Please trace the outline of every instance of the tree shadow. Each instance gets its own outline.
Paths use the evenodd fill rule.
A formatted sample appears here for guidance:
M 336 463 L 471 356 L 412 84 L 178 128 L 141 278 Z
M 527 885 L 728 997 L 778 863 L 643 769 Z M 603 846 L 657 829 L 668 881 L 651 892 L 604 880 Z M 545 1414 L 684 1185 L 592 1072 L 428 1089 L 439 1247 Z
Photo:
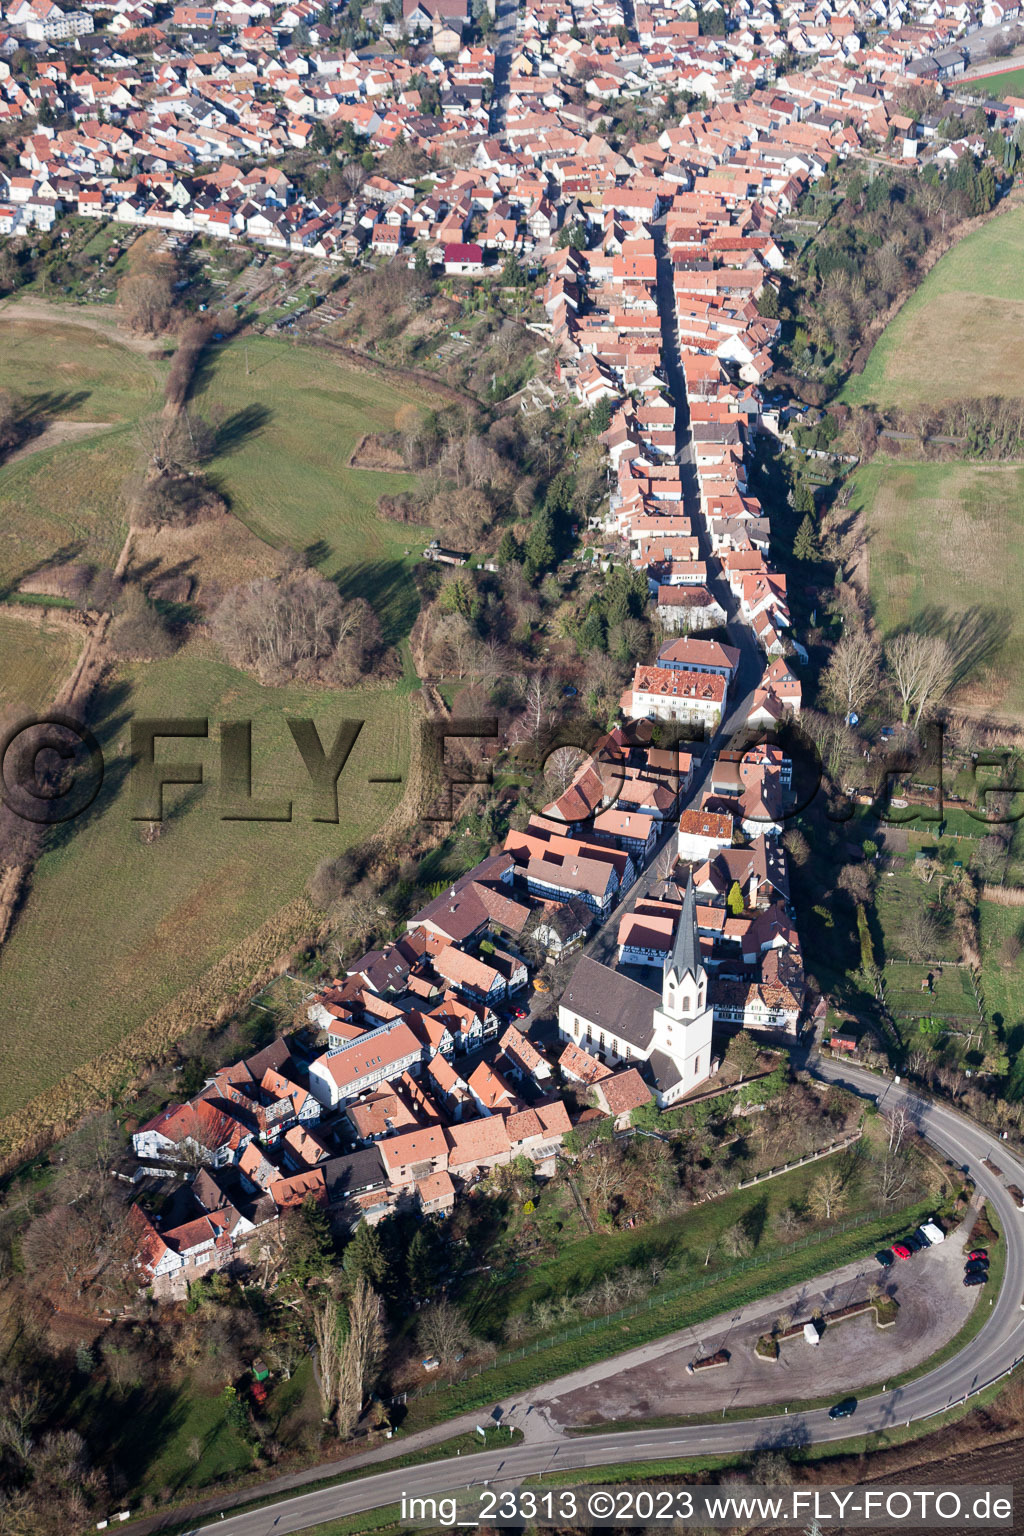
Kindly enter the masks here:
M 86 403 L 91 398 L 91 392 L 87 390 L 77 391 L 46 391 L 23 397 L 18 417 L 19 423 L 28 424 L 42 423 L 34 429 L 41 432 L 43 422 L 53 418 L 66 415 Z
M 215 428 L 214 455 L 219 458 L 239 451 L 252 438 L 260 433 L 272 418 L 272 412 L 263 404 L 253 403 L 238 410 L 226 418 Z
M 80 539 L 71 541 L 23 570 L 20 574 L 11 578 L 7 583 L 0 583 L 0 600 L 17 590 L 24 581 L 41 571 L 69 563 L 77 558 L 85 548 L 85 540 Z
M 340 569 L 332 578 L 344 599 L 365 598 L 373 608 L 380 622 L 384 643 L 389 646 L 397 645 L 409 635 L 419 612 L 420 604 L 419 594 L 407 568 L 400 560 L 362 561 Z
M 107 813 L 121 794 L 130 770 L 130 758 L 126 750 L 120 752 L 118 738 L 130 722 L 131 716 L 127 707 L 132 691 L 129 685 L 120 681 L 110 681 L 98 689 L 89 713 L 89 723 L 103 756 L 103 780 L 95 799 L 71 819 L 49 826 L 47 833 L 47 849 L 52 850 L 66 848 L 75 836 L 93 824 Z
M 320 538 L 314 540 L 302 549 L 301 553 L 303 559 L 310 568 L 318 566 L 332 554 L 331 544 L 324 539 Z
M 976 670 L 996 657 L 1009 639 L 1012 632 L 1013 618 L 1010 610 L 977 604 L 965 610 L 952 610 L 933 605 L 922 610 L 911 627 L 919 633 L 944 639 L 951 647 L 954 661 L 953 684 L 961 684 Z

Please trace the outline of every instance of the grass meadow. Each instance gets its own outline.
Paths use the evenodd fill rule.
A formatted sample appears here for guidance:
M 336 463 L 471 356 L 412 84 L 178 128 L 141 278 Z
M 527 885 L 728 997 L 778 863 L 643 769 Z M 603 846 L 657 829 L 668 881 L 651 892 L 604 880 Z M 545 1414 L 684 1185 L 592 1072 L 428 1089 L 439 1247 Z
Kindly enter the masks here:
M 169 660 L 120 667 L 100 700 L 93 725 L 107 761 L 103 788 L 91 809 L 56 836 L 36 866 L 29 897 L 0 956 L 0 993 L 6 1029 L 4 1081 L 0 1086 L 0 1116 L 110 1046 L 178 993 L 300 892 L 318 860 L 371 834 L 399 801 L 403 784 L 368 784 L 370 774 L 407 773 L 412 720 L 403 694 L 391 687 L 349 693 L 264 687 L 218 659 L 199 641 Z M 132 717 L 209 717 L 210 739 L 158 743 L 158 758 L 203 763 L 204 785 L 165 789 L 163 829 L 154 843 L 143 842 L 141 824 L 131 821 L 129 795 L 129 724 Z M 253 795 L 293 800 L 291 823 L 221 821 L 217 798 L 217 720 L 252 720 Z M 304 767 L 287 728 L 286 716 L 311 716 L 328 743 L 343 716 L 367 721 L 339 781 L 339 825 L 313 822 Z
M 194 398 L 196 408 L 220 421 L 223 449 L 210 467 L 210 476 L 228 498 L 234 514 L 265 542 L 307 552 L 324 574 L 337 581 L 344 596 L 369 598 L 378 612 L 389 644 L 404 640 L 416 616 L 418 603 L 410 568 L 432 535 L 428 529 L 383 521 L 376 513 L 377 498 L 413 488 L 414 475 L 348 468 L 348 459 L 362 434 L 392 431 L 403 409 L 428 405 L 421 392 L 402 391 L 372 374 L 339 367 L 330 354 L 266 338 L 252 338 L 212 349 L 202 367 Z
M 1024 677 L 1018 663 L 1024 632 L 1024 468 L 1016 465 L 960 463 L 899 463 L 876 460 L 856 471 L 851 505 L 863 513 L 867 536 L 870 596 L 883 637 L 910 623 L 944 634 L 953 641 L 959 660 L 958 688 L 964 703 L 1018 720 L 1024 710 Z
M 57 833 L 36 866 L 24 905 L 0 957 L 0 1015 L 8 1026 L 0 1117 L 91 1060 L 174 999 L 301 892 L 317 861 L 371 835 L 398 803 L 405 784 L 368 784 L 369 774 L 408 774 L 412 723 L 405 681 L 344 693 L 298 687 L 266 688 L 230 666 L 199 635 L 168 660 L 116 665 L 96 701 L 92 725 L 103 746 L 107 777 L 91 810 Z M 349 595 L 367 596 L 378 608 L 390 643 L 405 639 L 419 605 L 410 569 L 430 534 L 378 519 L 377 497 L 412 485 L 412 476 L 349 470 L 348 458 L 362 433 L 392 430 L 400 412 L 429 406 L 427 398 L 335 363 L 331 355 L 263 337 L 212 349 L 199 374 L 194 404 L 219 427 L 218 454 L 209 471 L 243 525 L 229 521 L 144 537 L 144 558 L 154 566 L 179 561 L 217 589 L 267 572 L 277 562 L 268 546 L 301 549 Z M 59 317 L 42 320 L 0 309 L 0 384 L 56 419 L 110 423 L 94 436 L 55 444 L 0 468 L 0 590 L 57 554 L 112 565 L 125 536 L 125 504 L 141 458 L 137 422 L 160 405 L 163 368 L 143 352 L 120 344 L 105 317 L 99 328 Z M 148 844 L 129 813 L 129 721 L 144 716 L 210 717 L 210 740 L 160 744 L 159 757 L 204 763 L 204 787 L 168 788 L 160 837 Z M 0 710 L 46 702 L 70 668 L 65 637 L 0 615 Z M 217 801 L 217 720 L 252 720 L 254 794 L 292 798 L 293 820 L 276 824 L 221 821 Z M 286 726 L 286 716 L 313 716 L 328 744 L 342 716 L 367 721 L 339 782 L 340 825 L 313 823 L 304 767 Z
M 1024 263 L 1020 262 L 1024 238 L 1024 207 L 1000 214 L 956 244 L 938 262 L 880 337 L 862 374 L 851 376 L 840 397 L 845 404 L 905 405 L 920 402 L 934 404 L 949 398 L 1024 394 L 1024 350 L 1019 343 L 1024 320 Z
M 81 649 L 81 637 L 68 629 L 41 626 L 0 613 L 0 718 L 39 711 L 53 701 L 54 696 L 73 668 Z
M 112 565 L 125 537 L 126 488 L 136 471 L 141 451 L 134 424 L 159 404 L 161 375 L 158 365 L 120 343 L 113 333 L 70 321 L 20 319 L 16 308 L 0 309 L 0 389 L 9 390 L 26 404 L 31 414 L 51 420 L 97 424 L 102 430 L 78 441 L 57 442 L 0 467 L 0 591 L 15 585 L 21 576 L 58 555 Z

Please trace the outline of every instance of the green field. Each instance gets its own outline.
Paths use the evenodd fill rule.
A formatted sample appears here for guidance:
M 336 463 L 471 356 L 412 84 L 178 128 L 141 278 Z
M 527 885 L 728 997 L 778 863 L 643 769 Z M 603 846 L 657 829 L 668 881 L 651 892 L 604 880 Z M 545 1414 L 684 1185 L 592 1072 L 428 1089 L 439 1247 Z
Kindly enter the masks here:
M 55 555 L 112 565 L 125 538 L 126 491 L 141 454 L 134 424 L 159 403 L 160 371 L 155 364 L 119 343 L 112 331 L 59 320 L 19 319 L 16 307 L 0 310 L 0 389 L 10 390 L 41 423 L 98 423 L 101 431 L 75 441 L 53 441 L 13 463 L 0 466 L 0 591 Z
M 411 565 L 431 535 L 426 529 L 385 522 L 375 513 L 378 497 L 413 488 L 414 476 L 347 468 L 349 457 L 362 434 L 393 431 L 402 407 L 429 405 L 421 392 L 398 390 L 374 375 L 339 367 L 330 354 L 262 337 L 215 348 L 201 371 L 195 398 L 197 409 L 217 418 L 229 443 L 210 467 L 210 474 L 229 499 L 233 512 L 270 544 L 309 551 L 320 570 L 339 583 L 344 596 L 366 596 L 377 609 L 390 644 L 404 638 L 416 616 L 417 598 L 410 576 Z
M 966 81 L 960 82 L 960 89 L 975 94 L 985 93 L 990 99 L 998 101 L 1008 96 L 1024 96 L 1024 68 L 1016 68 Z
M 0 309 L 0 388 L 9 389 L 27 401 L 47 401 L 53 415 L 76 421 L 111 423 L 135 420 L 147 406 L 157 404 L 158 365 L 121 343 L 111 326 L 99 328 L 75 322 L 73 316 L 48 319 L 21 318 L 16 305 Z
M 91 810 L 55 835 L 35 870 L 25 903 L 0 958 L 0 1017 L 9 1027 L 0 1116 L 118 1042 L 297 896 L 320 858 L 373 834 L 403 794 L 403 783 L 368 785 L 368 774 L 408 772 L 412 719 L 404 684 L 341 693 L 297 687 L 267 688 L 222 662 L 204 638 L 193 638 L 173 659 L 116 668 L 97 702 L 93 723 L 107 759 L 105 785 Z M 211 476 L 251 531 L 236 527 L 234 547 L 219 523 L 196 528 L 193 548 L 180 549 L 180 535 L 164 535 L 163 559 L 185 558 L 214 588 L 252 577 L 253 533 L 274 546 L 304 550 L 349 595 L 367 596 L 377 605 L 390 643 L 404 640 L 419 606 L 411 568 L 429 534 L 378 519 L 376 498 L 413 485 L 413 476 L 349 470 L 347 460 L 362 433 L 391 431 L 404 407 L 427 408 L 426 398 L 335 363 L 331 355 L 259 337 L 215 349 L 200 368 L 196 403 L 220 432 Z M 136 422 L 159 406 L 162 368 L 119 342 L 111 331 L 57 318 L 30 319 L 0 310 L 0 384 L 26 399 L 47 393 L 50 418 L 112 424 L 95 436 L 53 444 L 0 468 L 0 589 L 56 555 L 112 564 L 124 539 L 126 506 L 141 457 Z M 159 839 L 145 844 L 130 814 L 126 781 L 129 721 L 144 715 L 252 719 L 254 794 L 287 795 L 295 802 L 291 824 L 222 822 L 216 802 L 217 728 L 205 743 L 165 743 L 160 755 L 204 762 L 206 786 L 165 792 L 165 820 Z M 0 634 L 0 705 L 22 708 L 47 700 L 70 668 L 64 638 L 7 619 Z M 340 826 L 312 822 L 305 770 L 286 726 L 285 716 L 312 715 L 329 742 L 344 715 L 367 721 L 340 781 Z M 148 556 L 161 558 L 159 536 L 149 535 Z
M 851 505 L 865 516 L 870 594 L 880 632 L 885 636 L 910 623 L 940 632 L 952 641 L 958 657 L 958 684 L 971 683 L 960 691 L 962 704 L 1019 720 L 1024 709 L 1024 675 L 1017 664 L 1024 635 L 1024 467 L 995 464 L 889 463 L 876 460 L 856 471 Z
M 81 639 L 74 632 L 52 626 L 39 628 L 32 623 L 0 614 L 0 720 L 9 715 L 37 711 L 52 702 L 57 691 L 70 673 L 81 650 Z
M 1015 208 L 994 218 L 955 245 L 942 257 L 880 337 L 863 372 L 850 377 L 840 397 L 845 404 L 905 405 L 920 402 L 934 404 L 947 398 L 1024 394 L 1024 351 L 1019 342 L 1024 320 L 1024 208 Z
M 401 797 L 403 784 L 367 784 L 369 774 L 407 772 L 411 715 L 401 690 L 368 688 L 356 693 L 263 688 L 195 643 L 171 660 L 125 667 L 114 677 L 93 723 L 107 762 L 104 785 L 91 811 L 69 824 L 36 866 L 27 903 L 0 955 L 0 1015 L 6 1025 L 0 1115 L 8 1112 L 122 1038 L 299 893 L 320 858 L 372 833 Z M 163 829 L 158 841 L 146 846 L 130 813 L 127 779 L 129 720 L 145 717 L 210 717 L 210 741 L 163 742 L 157 754 L 170 760 L 204 762 L 204 787 L 165 789 Z M 253 794 L 284 796 L 293 800 L 292 823 L 221 821 L 217 809 L 217 720 L 252 720 Z M 342 716 L 367 721 L 339 780 L 339 826 L 312 822 L 305 770 L 286 726 L 285 715 L 314 717 L 324 740 L 331 740 Z
M 1024 931 L 1024 909 L 1003 906 L 987 899 L 979 903 L 981 942 L 983 958 L 983 985 L 987 1017 L 992 1018 L 997 1014 L 1005 1035 L 1014 1030 L 1018 1034 L 1024 1023 L 1024 966 L 1011 941 Z

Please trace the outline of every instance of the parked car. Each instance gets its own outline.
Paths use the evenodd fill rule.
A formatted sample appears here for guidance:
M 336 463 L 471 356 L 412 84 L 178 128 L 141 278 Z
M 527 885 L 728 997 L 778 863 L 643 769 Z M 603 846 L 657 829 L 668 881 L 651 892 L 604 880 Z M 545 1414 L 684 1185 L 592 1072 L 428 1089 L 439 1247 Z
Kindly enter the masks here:
M 912 1253 L 920 1251 L 927 1246 L 926 1242 L 915 1234 L 912 1234 L 901 1240 L 902 1244 L 908 1248 Z
M 988 1273 L 984 1270 L 966 1274 L 963 1281 L 964 1286 L 970 1287 L 986 1284 L 988 1279 Z
M 829 1411 L 829 1418 L 835 1420 L 852 1416 L 857 1407 L 857 1399 L 854 1397 L 848 1397 L 835 1404 Z
M 893 1252 L 900 1260 L 908 1260 L 911 1256 L 911 1249 L 901 1242 L 893 1245 Z
M 988 1260 L 970 1261 L 965 1267 L 965 1274 L 971 1274 L 979 1273 L 987 1275 L 989 1267 Z
M 876 1252 L 875 1257 L 877 1262 L 884 1267 L 891 1266 L 894 1262 L 894 1255 L 892 1249 L 884 1249 Z
M 982 1248 L 970 1252 L 967 1258 L 971 1261 L 982 1260 L 988 1260 L 988 1255 L 987 1250 Z

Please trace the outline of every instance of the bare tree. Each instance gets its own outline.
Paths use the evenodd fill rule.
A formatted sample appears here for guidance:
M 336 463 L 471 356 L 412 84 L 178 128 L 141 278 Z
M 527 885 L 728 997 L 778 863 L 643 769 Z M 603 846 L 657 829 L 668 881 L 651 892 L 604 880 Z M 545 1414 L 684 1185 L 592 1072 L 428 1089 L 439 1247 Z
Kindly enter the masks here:
M 440 1360 L 443 1365 L 449 1365 L 470 1343 L 470 1329 L 460 1308 L 446 1299 L 442 1299 L 424 1310 L 417 1324 L 417 1341 L 420 1347 Z
M 878 1171 L 876 1186 L 879 1197 L 884 1205 L 889 1205 L 895 1202 L 907 1187 L 910 1181 L 910 1170 L 905 1158 L 889 1152 L 885 1157 Z
M 722 1246 L 727 1255 L 736 1259 L 746 1258 L 752 1253 L 754 1245 L 753 1240 L 741 1222 L 737 1222 L 723 1233 L 721 1238 Z
M 341 1386 L 341 1369 L 343 1345 L 336 1300 L 331 1296 L 326 1296 L 313 1311 L 311 1322 L 314 1346 L 316 1353 L 317 1378 L 322 1412 L 325 1421 L 330 1419 L 337 1409 Z
M 908 959 L 919 962 L 935 957 L 942 935 L 940 927 L 928 909 L 916 904 L 907 910 L 900 924 L 898 932 L 899 942 Z
M 587 756 L 581 748 L 570 746 L 564 746 L 557 749 L 548 756 L 544 766 L 544 775 L 545 779 L 556 795 L 561 795 L 569 787 L 582 764 L 586 761 Z
M 842 1173 L 838 1168 L 828 1167 L 813 1182 L 809 1191 L 808 1200 L 809 1206 L 813 1214 L 820 1219 L 830 1221 L 842 1212 L 845 1206 L 844 1181 Z
M 823 681 L 825 694 L 835 710 L 846 717 L 862 709 L 867 700 L 877 688 L 879 674 L 877 649 L 866 634 L 846 633 L 835 647 Z
M 364 1277 L 359 1276 L 348 1302 L 349 1328 L 341 1358 L 338 1399 L 338 1428 L 342 1437 L 350 1434 L 358 1420 L 368 1393 L 377 1375 L 384 1352 L 385 1338 L 381 1315 L 380 1298 Z
M 909 1109 L 906 1103 L 900 1103 L 883 1115 L 883 1120 L 888 1136 L 888 1149 L 890 1153 L 898 1154 L 907 1135 L 912 1130 L 912 1123 Z
M 117 302 L 125 324 L 129 330 L 156 335 L 165 328 L 169 320 L 173 295 L 170 278 L 167 272 L 160 270 L 145 270 L 128 273 L 118 284 Z
M 853 758 L 855 749 L 854 739 L 843 718 L 833 714 L 826 714 L 816 711 L 805 711 L 801 713 L 799 725 L 802 733 L 814 746 L 825 771 L 834 782 L 840 782 Z
M 939 635 L 923 635 L 908 631 L 887 642 L 884 648 L 885 660 L 893 688 L 900 702 L 902 721 L 918 726 L 922 717 L 947 691 L 953 679 L 955 660 L 952 648 L 946 639 Z

